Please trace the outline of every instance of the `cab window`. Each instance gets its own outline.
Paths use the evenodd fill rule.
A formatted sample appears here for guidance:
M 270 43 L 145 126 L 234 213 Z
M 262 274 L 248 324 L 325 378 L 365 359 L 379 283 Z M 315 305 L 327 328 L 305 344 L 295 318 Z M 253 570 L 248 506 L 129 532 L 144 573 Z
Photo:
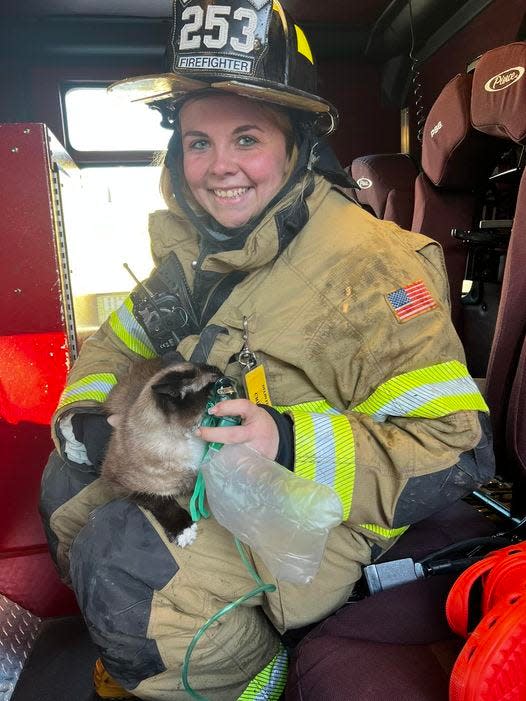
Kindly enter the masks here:
M 158 189 L 161 167 L 157 165 L 170 137 L 170 132 L 160 126 L 160 115 L 141 104 L 133 104 L 108 94 L 105 84 L 94 86 L 67 86 L 63 93 L 63 110 L 67 149 L 80 168 L 80 186 L 75 194 L 69 188 L 63 192 L 65 228 L 77 335 L 79 343 L 96 330 L 112 311 L 120 305 L 135 283 L 122 264 L 127 263 L 138 279 L 147 277 L 153 265 L 149 246 L 148 227 L 148 212 L 166 207 Z

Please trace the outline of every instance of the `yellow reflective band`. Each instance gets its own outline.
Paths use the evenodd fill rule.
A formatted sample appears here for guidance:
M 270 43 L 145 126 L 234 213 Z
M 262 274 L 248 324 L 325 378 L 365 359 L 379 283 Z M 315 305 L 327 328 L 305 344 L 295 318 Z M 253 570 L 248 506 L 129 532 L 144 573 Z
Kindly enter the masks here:
M 67 386 L 63 392 L 57 410 L 74 402 L 83 401 L 95 401 L 100 403 L 104 402 L 112 388 L 117 382 L 116 376 L 110 373 L 102 373 L 98 374 L 91 374 Z
M 279 14 L 282 25 L 285 35 L 287 35 L 288 27 L 287 19 L 281 4 L 278 0 L 273 0 L 273 11 L 275 11 Z
M 350 513 L 354 488 L 355 474 L 356 469 L 354 436 L 349 422 L 347 418 L 343 416 L 332 416 L 331 420 L 333 427 L 335 438 L 335 450 L 337 458 L 337 464 L 335 478 L 333 487 L 342 502 L 343 510 L 343 518 L 347 519 Z
M 288 411 L 294 422 L 295 454 L 295 463 L 294 472 L 300 477 L 330 486 L 338 495 L 342 503 L 344 519 L 348 517 L 351 507 L 355 477 L 355 448 L 353 432 L 348 419 L 325 403 L 329 410 L 324 413 L 312 413 L 297 408 L 303 405 L 291 407 Z
M 297 46 L 298 52 L 305 56 L 313 65 L 314 63 L 314 58 L 307 39 L 302 29 L 297 25 L 293 25 L 295 26 L 297 41 Z
M 112 313 L 108 319 L 110 327 L 114 333 L 131 351 L 144 358 L 151 358 L 156 357 L 156 353 L 150 343 L 146 334 L 133 315 L 133 302 L 129 296 L 120 308 Z
M 254 677 L 238 699 L 237 701 L 278 701 L 280 698 L 286 684 L 288 667 L 288 655 L 284 646 L 280 642 L 280 649 L 273 659 L 269 662 L 265 668 Z
M 390 416 L 417 416 L 427 418 L 434 418 L 463 410 L 471 410 L 490 411 L 463 363 L 455 360 L 402 374 L 391 379 L 378 387 L 368 399 L 353 408 L 353 411 L 370 415 L 377 421 L 383 421 Z
M 375 524 L 359 524 L 361 528 L 363 528 L 372 532 L 385 538 L 393 538 L 401 535 L 406 532 L 409 526 L 404 526 L 399 528 L 393 529 L 387 529 Z
M 294 473 L 306 479 L 315 480 L 316 474 L 315 447 L 315 431 L 313 418 L 312 414 L 294 410 L 291 412 L 294 422 L 295 450 L 295 468 Z
M 462 394 L 455 396 L 438 398 L 424 404 L 420 407 L 407 413 L 406 416 L 411 416 L 427 418 L 437 418 L 459 411 L 471 410 L 484 411 L 488 411 L 488 407 L 480 394 L 471 393 L 469 394 Z
M 285 413 L 293 409 L 299 411 L 315 413 L 341 413 L 340 411 L 332 407 L 329 403 L 324 400 L 318 400 L 310 402 L 301 403 L 294 405 L 283 405 L 274 407 L 279 413 Z

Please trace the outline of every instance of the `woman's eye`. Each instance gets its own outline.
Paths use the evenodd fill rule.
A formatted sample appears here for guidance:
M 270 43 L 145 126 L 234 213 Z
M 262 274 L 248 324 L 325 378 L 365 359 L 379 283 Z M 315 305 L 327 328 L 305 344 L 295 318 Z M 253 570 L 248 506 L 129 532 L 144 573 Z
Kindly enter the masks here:
M 238 141 L 239 145 L 244 146 L 250 146 L 256 143 L 257 141 L 254 137 L 247 135 L 243 135 L 245 136 L 240 136 Z
M 206 148 L 208 144 L 208 141 L 204 139 L 201 139 L 194 141 L 189 144 L 189 148 L 192 150 L 202 150 Z

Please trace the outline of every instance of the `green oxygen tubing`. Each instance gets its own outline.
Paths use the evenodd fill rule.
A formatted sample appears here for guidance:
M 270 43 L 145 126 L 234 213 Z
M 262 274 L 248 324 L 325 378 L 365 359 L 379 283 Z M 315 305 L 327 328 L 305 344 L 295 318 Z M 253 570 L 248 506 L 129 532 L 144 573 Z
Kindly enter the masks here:
M 203 624 L 194 635 L 187 649 L 183 663 L 181 676 L 185 691 L 194 699 L 198 701 L 209 701 L 192 688 L 189 681 L 189 671 L 191 655 L 197 644 L 208 628 L 225 615 L 250 599 L 264 592 L 271 592 L 276 590 L 275 585 L 263 582 L 249 561 L 242 543 L 235 537 L 235 544 L 241 559 L 257 586 L 252 590 L 220 609 Z M 209 414 L 208 410 L 220 401 L 237 398 L 237 392 L 234 381 L 230 378 L 224 377 L 216 381 L 209 398 L 201 424 L 203 426 L 231 426 L 239 424 L 239 417 L 225 417 L 217 418 Z M 208 518 L 210 514 L 205 506 L 205 483 L 201 471 L 199 470 L 193 494 L 190 501 L 190 513 L 194 523 L 203 518 Z M 223 446 L 219 443 L 209 443 L 201 462 L 210 459 L 211 455 Z

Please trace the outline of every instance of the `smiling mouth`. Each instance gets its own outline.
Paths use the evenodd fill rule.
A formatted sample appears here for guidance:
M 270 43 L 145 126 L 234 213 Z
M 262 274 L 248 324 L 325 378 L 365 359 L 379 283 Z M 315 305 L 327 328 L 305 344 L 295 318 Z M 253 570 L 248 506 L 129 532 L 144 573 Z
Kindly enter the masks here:
M 250 188 L 248 187 L 237 187 L 239 188 L 223 189 L 213 189 L 212 191 L 217 198 L 225 200 L 230 200 L 238 198 L 245 194 Z

